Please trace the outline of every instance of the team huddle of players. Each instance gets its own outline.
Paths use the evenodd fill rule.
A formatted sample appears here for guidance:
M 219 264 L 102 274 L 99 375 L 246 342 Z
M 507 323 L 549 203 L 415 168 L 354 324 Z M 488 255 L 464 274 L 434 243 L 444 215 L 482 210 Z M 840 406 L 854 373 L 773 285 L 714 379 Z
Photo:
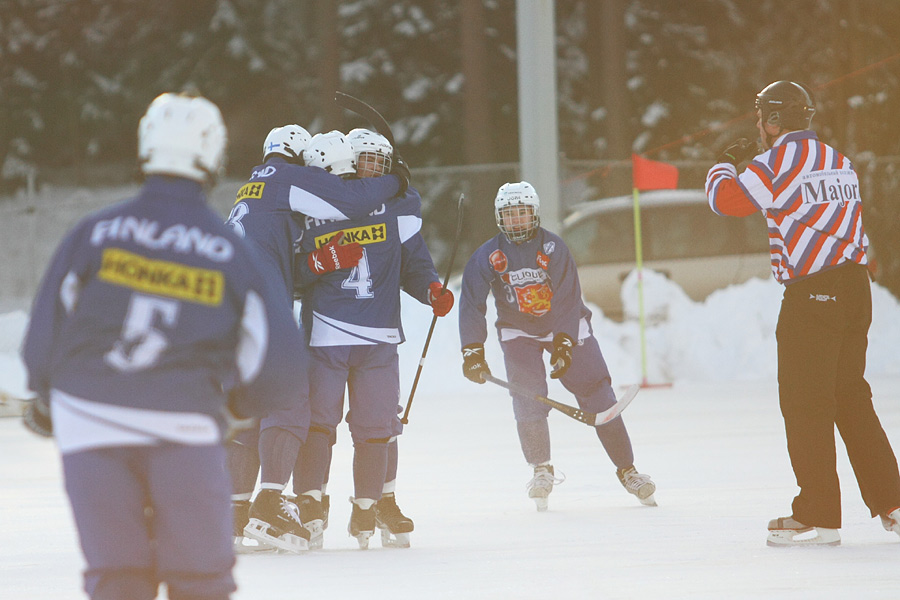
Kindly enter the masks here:
M 253 169 L 249 182 L 240 189 L 228 223 L 259 252 L 262 273 L 284 292 L 284 299 L 300 298 L 300 325 L 308 344 L 308 412 L 304 403 L 265 416 L 258 430 L 243 432 L 229 446 L 229 463 L 234 484 L 235 548 L 239 552 L 271 548 L 292 552 L 321 547 L 331 502 L 326 490 L 337 427 L 342 418 L 345 389 L 349 405 L 348 422 L 354 447 L 352 512 L 348 530 L 364 549 L 376 528 L 381 529 L 383 545 L 407 547 L 414 522 L 400 511 L 395 496 L 398 457 L 397 436 L 402 432 L 398 402 L 400 394 L 397 347 L 404 339 L 400 317 L 400 289 L 444 316 L 453 306 L 453 293 L 442 288 L 422 235 L 421 198 L 409 184 L 409 173 L 385 136 L 365 129 L 309 135 L 299 124 L 273 128 L 263 144 L 264 163 Z M 540 227 L 538 194 L 530 184 L 524 182 L 502 185 L 494 204 L 500 234 L 476 252 L 464 273 L 460 323 L 466 376 L 479 383 L 490 373 L 484 360 L 486 296 L 492 287 L 501 317 L 497 325 L 510 377 L 538 393 L 547 394 L 542 354 L 547 349 L 556 368 L 551 377 L 560 378 L 585 410 L 601 411 L 616 403 L 606 366 L 590 327 L 590 311 L 583 305 L 574 262 L 561 238 Z M 560 482 L 551 464 L 547 406 L 513 393 L 515 413 L 525 458 L 536 472 L 527 489 L 541 511 L 554 484 Z M 644 503 L 654 505 L 652 480 L 634 470 L 631 444 L 621 418 L 596 432 L 617 468 L 621 484 Z M 398 180 L 374 185 L 373 179 L 391 174 Z M 293 497 L 283 494 L 293 476 Z M 253 498 L 258 471 L 261 487 Z

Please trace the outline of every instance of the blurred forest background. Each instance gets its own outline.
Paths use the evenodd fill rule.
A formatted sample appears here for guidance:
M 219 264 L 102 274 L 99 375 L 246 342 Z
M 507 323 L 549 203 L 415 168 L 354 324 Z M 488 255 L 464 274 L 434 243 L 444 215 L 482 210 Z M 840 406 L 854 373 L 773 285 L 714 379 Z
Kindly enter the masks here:
M 429 241 L 438 256 L 454 236 L 456 196 L 464 190 L 470 199 L 463 253 L 495 232 L 490 205 L 497 186 L 518 176 L 518 134 L 515 0 L 2 0 L 0 8 L 0 196 L 10 199 L 45 186 L 105 187 L 135 181 L 136 123 L 151 99 L 161 92 L 193 88 L 221 106 L 230 135 L 228 176 L 240 180 L 261 160 L 260 144 L 271 127 L 295 122 L 314 132 L 365 125 L 333 105 L 334 90 L 350 93 L 375 106 L 392 125 L 399 151 L 413 168 L 414 185 L 422 191 Z M 866 202 L 866 226 L 877 252 L 881 282 L 900 296 L 900 0 L 555 0 L 562 211 L 582 200 L 629 193 L 631 152 L 680 166 L 680 188 L 700 187 L 717 151 L 738 136 L 755 137 L 753 99 L 762 86 L 779 79 L 801 80 L 815 90 L 818 112 L 812 123 L 821 138 L 850 157 L 861 175 Z

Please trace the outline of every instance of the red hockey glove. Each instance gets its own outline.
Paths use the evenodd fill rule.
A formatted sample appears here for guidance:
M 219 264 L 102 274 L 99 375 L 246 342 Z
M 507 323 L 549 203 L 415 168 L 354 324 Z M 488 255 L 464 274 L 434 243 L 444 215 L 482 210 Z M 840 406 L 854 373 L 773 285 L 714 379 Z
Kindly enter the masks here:
M 553 369 L 550 375 L 551 379 L 558 379 L 564 375 L 572 364 L 574 342 L 572 338 L 564 333 L 557 333 L 553 341 L 554 348 L 551 354 L 550 361 Z
M 452 293 L 449 289 L 443 289 L 441 282 L 432 282 L 429 286 L 429 300 L 435 316 L 442 317 L 449 313 L 454 304 L 454 297 Z
M 351 268 L 357 265 L 363 254 L 363 250 L 360 244 L 355 242 L 344 245 L 338 245 L 345 232 L 341 231 L 328 242 L 320 248 L 311 252 L 308 257 L 308 266 L 313 273 L 319 275 L 341 269 Z
M 465 377 L 474 382 L 481 384 L 485 383 L 484 375 L 492 375 L 485 359 L 484 348 L 482 344 L 470 344 L 462 348 L 464 362 L 463 367 L 463 373 Z

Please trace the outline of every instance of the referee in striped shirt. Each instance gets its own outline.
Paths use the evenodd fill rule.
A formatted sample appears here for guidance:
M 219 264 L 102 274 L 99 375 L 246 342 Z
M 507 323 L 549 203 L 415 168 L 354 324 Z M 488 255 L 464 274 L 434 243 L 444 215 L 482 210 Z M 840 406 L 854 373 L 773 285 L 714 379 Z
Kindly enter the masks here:
M 742 217 L 761 212 L 766 217 L 773 274 L 785 289 L 777 326 L 779 400 L 785 424 L 788 450 L 800 492 L 793 500 L 791 516 L 769 521 L 768 545 L 836 545 L 840 543 L 841 511 L 840 487 L 836 469 L 835 424 L 844 442 L 863 498 L 873 517 L 880 516 L 885 529 L 900 534 L 900 475 L 894 453 L 873 407 L 871 390 L 864 376 L 868 331 L 873 313 L 867 265 L 868 240 L 862 225 L 862 205 L 858 178 L 848 158 L 818 139 L 809 126 L 816 109 L 809 88 L 791 81 L 777 81 L 764 88 L 756 97 L 760 148 L 742 139 L 725 149 L 708 173 L 705 187 L 711 208 L 716 214 Z M 737 165 L 750 159 L 747 168 L 738 175 Z

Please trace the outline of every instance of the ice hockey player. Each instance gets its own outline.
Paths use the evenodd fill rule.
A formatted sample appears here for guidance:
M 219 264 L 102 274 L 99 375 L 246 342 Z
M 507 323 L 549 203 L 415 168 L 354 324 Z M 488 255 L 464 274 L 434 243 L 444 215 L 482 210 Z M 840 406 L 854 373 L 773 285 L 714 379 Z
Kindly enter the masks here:
M 487 335 L 485 315 L 487 294 L 492 292 L 498 316 L 496 325 L 509 381 L 543 396 L 547 395 L 546 371 L 542 358 L 544 351 L 550 352 L 551 378 L 559 379 L 567 390 L 574 394 L 580 407 L 585 411 L 599 412 L 611 407 L 616 401 L 609 372 L 591 328 L 591 313 L 583 303 L 577 269 L 569 250 L 560 237 L 540 226 L 540 202 L 536 189 L 526 181 L 501 185 L 494 201 L 496 222 L 501 233 L 487 241 L 475 251 L 464 269 L 459 312 L 459 325 L 463 359 L 463 374 L 473 382 L 482 383 L 490 371 L 485 358 L 484 345 Z M 535 470 L 527 488 L 539 511 L 546 511 L 553 486 L 561 482 L 552 465 L 548 419 L 550 407 L 526 396 L 511 392 L 519 439 L 526 461 Z M 620 417 L 596 429 L 596 434 L 616 468 L 620 483 L 644 505 L 655 505 L 655 485 L 648 476 L 635 471 L 632 446 L 623 421 Z
M 291 405 L 303 379 L 294 367 L 301 359 L 303 340 L 283 302 L 258 273 L 247 247 L 205 202 L 205 190 L 222 168 L 227 136 L 219 109 L 203 97 L 166 93 L 153 100 L 138 128 L 139 160 L 147 181 L 135 198 L 89 215 L 66 236 L 53 258 L 36 297 L 22 351 L 31 387 L 40 398 L 26 412 L 26 425 L 38 433 L 55 436 L 61 452 L 65 482 L 86 563 L 84 589 L 91 598 L 155 599 L 160 583 L 167 584 L 168 598 L 222 600 L 234 592 L 230 482 L 222 467 L 225 460 L 223 434 L 232 415 L 249 418 Z
M 423 304 L 430 304 L 435 314 L 444 317 L 452 307 L 453 295 L 443 290 L 421 234 L 420 195 L 410 187 L 402 201 L 378 209 L 365 218 L 344 223 L 306 219 L 300 250 L 312 258 L 317 249 L 337 236 L 360 243 L 365 250 L 357 265 L 349 272 L 319 273 L 314 260 L 298 261 L 303 289 L 302 315 L 311 348 L 310 399 L 312 414 L 310 434 L 301 454 L 299 491 L 313 500 L 318 500 L 329 464 L 335 429 L 342 419 L 344 389 L 349 389 L 349 426 L 354 446 L 352 512 L 348 530 L 362 548 L 367 548 L 380 514 L 384 543 L 408 547 L 412 521 L 404 517 L 397 506 L 391 486 L 380 505 L 386 482 L 395 478 L 387 474 L 392 439 L 400 433 L 398 413 L 399 383 L 398 346 L 404 339 L 400 318 L 400 287 Z M 380 158 L 364 156 L 360 159 L 361 173 L 381 174 L 383 169 L 406 169 L 404 161 L 393 155 L 393 163 L 386 160 L 392 150 L 386 140 L 368 136 L 372 151 L 386 155 Z M 336 131 L 330 142 L 346 154 L 322 157 L 308 151 L 308 164 L 322 164 L 351 177 L 356 175 L 352 145 L 347 153 Z M 391 463 L 396 470 L 396 456 Z
M 293 124 L 271 129 L 263 144 L 263 164 L 254 168 L 249 182 L 240 188 L 228 222 L 256 251 L 258 270 L 281 294 L 285 310 L 292 311 L 293 289 L 293 244 L 302 232 L 295 217 L 341 220 L 362 217 L 394 198 L 409 183 L 398 175 L 376 182 L 347 181 L 324 169 L 305 166 L 302 157 L 312 138 L 304 128 Z M 229 466 L 234 483 L 235 546 L 239 552 L 258 548 L 241 539 L 244 533 L 263 547 L 296 552 L 307 549 L 310 529 L 315 531 L 319 525 L 313 522 L 304 530 L 296 518 L 301 511 L 281 495 L 309 426 L 308 387 L 305 383 L 297 392 L 297 403 L 287 410 L 273 412 L 261 421 L 259 430 L 245 432 L 229 445 Z M 318 264 L 324 271 L 353 267 L 363 252 L 358 244 L 339 246 L 334 243 L 317 251 Z M 260 470 L 261 488 L 251 506 L 250 499 Z M 291 367 L 305 374 L 308 360 L 305 353 L 303 363 Z
M 820 141 L 810 127 L 816 110 L 810 89 L 799 83 L 779 80 L 765 87 L 756 97 L 760 153 L 756 145 L 741 139 L 725 149 L 707 176 L 706 189 L 711 209 L 718 214 L 742 217 L 761 213 L 766 217 L 774 277 L 785 286 L 777 327 L 779 401 L 785 425 L 788 451 L 800 493 L 793 499 L 791 516 L 774 519 L 768 523 L 768 545 L 840 545 L 841 495 L 836 466 L 835 425 L 844 442 L 864 501 L 873 517 L 880 516 L 884 529 L 900 534 L 900 477 L 897 460 L 873 406 L 871 389 L 865 378 L 867 337 L 873 311 L 867 263 L 868 239 L 864 232 L 858 177 L 847 157 Z M 737 165 L 752 160 L 739 176 Z

